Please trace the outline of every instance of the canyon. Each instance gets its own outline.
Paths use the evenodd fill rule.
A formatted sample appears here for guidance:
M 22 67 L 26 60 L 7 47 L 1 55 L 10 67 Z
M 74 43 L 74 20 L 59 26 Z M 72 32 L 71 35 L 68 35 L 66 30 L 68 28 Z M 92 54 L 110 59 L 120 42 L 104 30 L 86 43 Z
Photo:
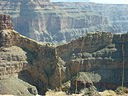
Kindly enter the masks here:
M 97 91 L 102 91 L 106 89 L 116 90 L 117 87 L 121 86 L 122 82 L 122 75 L 124 71 L 124 79 L 123 83 L 126 88 L 128 79 L 127 73 L 128 65 L 127 66 L 128 60 L 128 48 L 128 33 L 120 34 L 113 34 L 110 32 L 91 32 L 87 33 L 84 37 L 81 37 L 68 43 L 59 45 L 55 45 L 51 43 L 39 42 L 24 36 L 15 31 L 11 21 L 9 15 L 5 15 L 1 14 L 0 17 L 0 86 L 0 94 L 4 95 L 5 94 L 9 94 L 21 96 L 34 96 L 38 94 L 43 95 L 49 90 L 60 90 L 71 93 L 69 94 L 75 93 L 76 87 L 77 89 L 77 93 L 84 92 L 84 95 L 101 96 Z M 77 87 L 76 86 L 77 83 Z
M 95 31 L 118 33 L 123 32 L 127 32 L 128 28 L 127 19 L 128 12 L 127 9 L 128 5 L 126 4 L 98 4 L 91 2 L 84 3 L 76 2 L 78 3 L 55 2 L 51 2 L 48 0 L 25 0 L 27 1 L 21 0 L 1 0 L 0 3 L 0 13 L 3 14 L 8 14 L 12 17 L 11 19 L 13 22 L 14 29 L 22 34 L 32 39 L 36 40 L 40 42 L 50 42 L 54 44 L 63 44 L 72 40 L 80 37 L 85 35 L 89 32 L 97 32 Z

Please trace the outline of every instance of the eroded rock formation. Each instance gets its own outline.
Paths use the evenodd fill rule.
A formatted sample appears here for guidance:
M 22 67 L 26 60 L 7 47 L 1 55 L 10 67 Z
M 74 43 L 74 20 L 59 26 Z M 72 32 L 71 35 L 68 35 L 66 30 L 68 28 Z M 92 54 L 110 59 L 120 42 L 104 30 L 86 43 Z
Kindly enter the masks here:
M 13 23 L 15 30 L 16 30 L 22 34 L 31 38 L 35 40 L 40 41 L 56 43 L 62 43 L 69 42 L 74 38 L 78 38 L 88 32 L 102 29 L 106 31 L 110 31 L 108 30 L 112 28 L 111 27 L 108 21 L 108 20 L 109 19 L 104 16 L 97 14 L 91 10 L 89 6 L 93 6 L 92 4 L 88 4 L 88 3 L 84 5 L 88 9 L 86 11 L 81 8 L 80 9 L 77 9 L 77 5 L 74 2 L 73 7 L 72 6 L 69 2 L 70 7 L 66 5 L 66 3 L 62 4 L 54 3 L 48 1 L 50 0 L 29 0 L 25 1 L 21 0 L 16 1 L 10 0 L 8 1 L 2 0 L 0 4 L 2 4 L 1 5 L 0 9 L 2 13 L 10 14 L 12 17 Z M 66 8 L 64 7 L 65 5 L 66 7 Z M 75 7 L 74 4 L 76 5 Z
M 13 29 L 12 22 L 10 20 L 10 16 L 8 15 L 4 15 L 0 14 L 0 21 L 1 19 L 0 24 L 0 30 L 9 29 L 13 30 L 11 29 Z
M 62 61 L 58 56 L 57 58 L 55 48 L 53 45 L 42 43 L 42 44 L 25 37 L 21 35 L 15 31 L 11 29 L 6 29 L 6 27 L 5 27 L 1 30 L 0 31 L 0 54 L 0 82 L 4 82 L 0 84 L 4 85 L 3 86 L 1 91 L 0 89 L 0 93 L 3 94 L 8 94 L 21 95 L 29 96 L 26 94 L 31 94 L 31 96 L 37 94 L 37 91 L 31 86 L 23 85 L 22 87 L 26 89 L 25 93 L 23 92 L 22 88 L 20 89 L 18 85 L 16 85 L 20 92 L 21 92 L 20 94 L 17 90 L 14 94 L 14 91 L 8 90 L 8 92 L 6 92 L 7 88 L 6 90 L 6 81 L 9 82 L 11 83 L 12 80 L 8 81 L 8 77 L 9 78 L 13 76 L 18 75 L 18 77 L 16 80 L 22 79 L 23 80 L 33 85 L 35 85 L 38 90 L 39 93 L 42 94 L 46 91 L 48 87 L 53 88 L 60 85 L 61 84 L 55 81 L 59 80 L 59 69 L 60 63 L 62 67 L 64 66 Z M 35 93 L 31 92 L 29 92 L 30 90 L 34 90 Z M 63 75 L 65 70 L 61 70 L 63 72 L 61 72 Z M 11 88 L 11 84 L 7 87 Z M 1 81 L 4 80 L 6 80 L 5 81 Z M 5 16 L 7 15 L 2 15 Z M 4 89 L 5 87 L 5 91 Z
M 128 33 L 122 34 L 113 34 L 109 32 L 97 32 L 89 33 L 85 36 L 78 39 L 74 40 L 69 43 L 58 46 L 54 46 L 53 44 L 49 43 L 43 43 L 37 42 L 26 37 L 21 35 L 10 27 L 3 27 L 0 31 L 0 86 L 0 94 L 11 94 L 25 96 L 31 96 L 37 94 L 37 89 L 39 94 L 45 94 L 48 88 L 53 89 L 61 88 L 65 89 L 70 92 L 75 86 L 74 82 L 77 82 L 78 89 L 85 87 L 85 89 L 92 88 L 93 91 L 96 91 L 95 87 L 91 85 L 94 84 L 97 88 L 101 90 L 108 89 L 114 89 L 121 85 L 122 71 L 122 59 L 124 55 L 125 61 L 124 60 L 125 65 L 124 85 L 126 86 L 128 79 L 127 72 L 128 64 L 127 66 L 128 60 L 127 52 L 128 42 Z M 77 80 L 75 76 L 78 74 L 82 74 Z M 14 88 L 12 86 L 14 79 L 16 83 Z M 17 87 L 19 91 L 14 91 Z M 93 72 L 87 74 L 85 72 Z M 4 20 L 1 17 L 0 21 Z M 68 85 L 63 85 L 64 82 Z M 11 22 L 9 18 L 8 22 L 9 20 L 11 25 Z M 124 49 L 122 46 L 124 43 Z M 122 55 L 122 50 L 124 53 Z M 14 90 L 7 89 L 10 88 Z M 7 15 L 2 15 L 5 16 Z M 6 22 L 5 23 L 6 26 Z
M 103 31 L 115 33 L 121 32 L 125 32 L 128 30 L 127 17 L 127 5 L 119 5 L 105 4 L 85 3 L 64 3 L 51 2 L 48 0 L 25 0 L 27 1 L 21 0 L 1 0 L 0 3 L 0 7 L 1 13 L 10 14 L 12 17 L 13 23 L 15 30 L 26 36 L 38 41 L 48 42 L 57 43 L 57 44 L 69 42 L 74 38 L 78 38 L 84 35 L 88 32 L 97 31 Z
M 128 35 L 127 33 L 123 34 L 114 34 L 114 35 L 108 32 L 103 32 L 99 33 L 90 33 L 88 34 L 84 37 L 77 40 L 75 40 L 70 43 L 62 45 L 57 47 L 59 56 L 64 60 L 66 61 L 66 67 L 67 77 L 70 78 L 79 72 L 86 71 L 97 73 L 101 76 L 101 80 L 100 83 L 96 83 L 97 88 L 102 89 L 100 90 L 109 89 L 115 89 L 118 87 L 116 86 L 121 86 L 122 79 L 122 75 L 123 69 L 122 70 L 123 62 L 123 55 L 124 55 L 125 61 L 125 70 L 124 68 L 125 74 L 125 79 L 124 84 L 128 84 L 127 83 L 128 77 L 126 73 L 127 73 L 127 69 L 128 67 L 127 62 L 128 64 L 127 57 L 127 51 L 128 41 L 127 37 Z M 122 49 L 123 44 L 124 44 L 124 48 Z M 126 86 L 128 85 L 124 85 Z M 124 51 L 124 54 L 123 53 Z

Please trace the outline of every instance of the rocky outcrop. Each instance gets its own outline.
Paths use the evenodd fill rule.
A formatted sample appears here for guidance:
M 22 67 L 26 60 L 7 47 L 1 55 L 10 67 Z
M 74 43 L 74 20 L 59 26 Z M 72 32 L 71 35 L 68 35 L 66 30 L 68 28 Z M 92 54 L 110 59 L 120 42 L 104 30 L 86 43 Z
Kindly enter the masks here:
M 85 96 L 86 95 L 89 94 L 95 96 L 99 96 L 95 94 L 97 94 L 95 86 L 94 87 L 93 83 L 99 82 L 101 79 L 100 75 L 92 73 L 83 72 L 79 72 L 76 77 L 75 76 L 72 80 L 71 78 L 71 89 L 70 87 L 71 92 L 75 93 L 77 87 L 77 93 L 79 93 L 83 91 L 84 90 L 84 92 L 83 92 Z M 92 91 L 94 92 L 91 92 Z
M 70 81 L 68 85 L 72 85 L 67 87 L 75 90 L 75 86 L 74 82 L 78 82 L 78 88 L 80 89 L 86 86 L 85 90 L 89 90 L 89 87 L 93 91 L 97 91 L 93 85 L 94 84 L 99 90 L 110 89 L 114 89 L 121 85 L 122 71 L 122 61 L 124 55 L 124 63 L 125 68 L 124 71 L 126 72 L 124 76 L 124 85 L 126 85 L 128 80 L 127 71 L 128 65 L 127 67 L 128 58 L 127 53 L 128 44 L 127 46 L 128 38 L 128 33 L 122 34 L 113 34 L 109 32 L 96 32 L 88 33 L 84 37 L 74 40 L 69 43 L 58 46 L 56 46 L 50 43 L 45 43 L 37 42 L 33 40 L 21 35 L 10 27 L 3 27 L 0 31 L 0 85 L 2 85 L 0 92 L 0 94 L 11 94 L 18 95 L 31 96 L 37 94 L 37 89 L 39 94 L 45 94 L 48 88 L 55 89 L 60 88 L 63 83 Z M 9 88 L 13 89 L 10 83 L 15 79 L 17 83 L 15 85 L 14 90 L 11 91 L 7 86 L 9 84 Z M 72 77 L 79 75 L 77 80 Z M 14 91 L 17 87 L 19 91 Z M 7 26 L 6 22 L 2 22 Z M 4 20 L 2 17 L 0 21 Z M 9 20 L 11 25 L 11 22 L 9 18 L 8 22 Z M 124 49 L 122 46 L 124 43 Z M 121 54 L 123 50 L 124 54 Z M 94 72 L 90 74 L 89 72 Z M 21 83 L 21 89 L 20 85 Z M 2 15 L 5 16 L 7 15 Z
M 23 68 L 27 67 L 28 62 L 26 60 L 27 58 L 25 54 L 27 53 L 25 52 L 20 48 L 15 46 L 7 48 L 0 48 L 0 79 L 2 79 L 6 78 L 11 75 L 16 74 L 23 70 Z
M 4 83 L 6 86 L 6 82 L 2 81 L 4 79 L 8 81 L 8 78 L 11 76 L 18 75 L 18 78 L 15 80 L 21 79 L 35 86 L 40 94 L 42 94 L 46 91 L 48 87 L 53 88 L 60 85 L 60 83 L 56 82 L 60 77 L 60 72 L 61 70 L 61 74 L 64 74 L 65 69 L 64 67 L 64 63 L 56 54 L 56 50 L 54 46 L 50 44 L 40 43 L 25 37 L 21 35 L 15 31 L 11 29 L 7 29 L 5 28 L 1 30 L 0 31 L 0 53 L 0 82 L 5 82 L 1 85 L 3 85 L 3 90 L 1 90 L 0 94 L 14 94 L 10 91 L 6 92 L 5 90 L 3 93 L 4 88 L 7 89 L 4 86 Z M 28 87 L 24 85 L 26 91 L 27 90 L 28 90 L 24 96 L 28 96 L 27 93 L 32 94 L 34 93 L 29 91 L 36 90 L 30 87 Z M 22 91 L 22 89 L 19 88 L 19 91 L 23 92 Z M 19 95 L 16 90 L 16 95 Z M 17 89 L 18 87 L 18 85 L 16 85 Z M 62 69 L 60 70 L 60 66 Z M 21 94 L 21 95 L 22 96 L 24 94 Z M 9 81 L 10 83 L 12 82 L 10 81 Z M 62 79 L 64 78 L 63 76 Z
M 125 60 L 125 67 L 124 72 L 127 73 L 127 67 L 128 69 L 127 62 L 127 44 L 128 40 L 127 38 L 128 34 L 127 33 L 123 34 L 113 34 L 106 32 L 103 32 L 99 33 L 89 33 L 84 37 L 77 40 L 75 40 L 70 43 L 62 45 L 57 47 L 59 56 L 64 60 L 66 61 L 66 70 L 67 74 L 66 77 L 69 78 L 70 78 L 75 75 L 79 72 L 81 72 L 85 71 L 97 73 L 101 76 L 101 80 L 100 83 L 95 83 L 95 84 L 99 90 L 110 89 L 116 89 L 117 87 L 117 86 L 121 85 L 122 78 L 122 74 L 123 70 L 122 67 L 123 57 Z M 128 83 L 127 82 L 128 78 L 126 74 L 124 75 L 125 79 L 124 84 Z M 123 45 L 124 43 L 124 48 L 122 47 Z M 97 36 L 97 40 L 96 38 Z M 124 57 L 122 56 L 124 55 Z M 124 85 L 126 86 L 128 85 Z M 124 54 L 123 53 L 124 51 Z
M 59 56 L 64 57 L 66 57 L 63 59 L 69 59 L 72 54 L 75 53 L 73 54 L 77 53 L 81 53 L 85 52 L 90 53 L 97 51 L 105 47 L 110 44 L 112 44 L 112 40 L 113 36 L 112 33 L 108 32 L 91 32 L 93 33 L 88 33 L 86 36 L 81 38 L 77 40 L 74 40 L 69 43 L 62 45 L 58 46 L 57 48 Z
M 28 83 L 21 80 L 16 77 L 18 76 L 16 76 L 12 75 L 14 76 L 9 76 L 9 78 L 0 80 L 0 86 L 1 84 L 0 89 L 0 93 L 1 95 L 5 94 L 9 94 L 4 96 L 7 96 L 11 94 L 15 95 L 13 96 L 18 96 L 16 95 L 21 96 L 36 96 L 34 95 L 38 94 L 36 87 L 29 84 Z
M 13 27 L 12 24 L 10 20 L 10 16 L 8 15 L 4 15 L 0 14 L 0 21 L 1 19 L 0 24 L 0 30 L 7 29 L 11 29 L 12 31 Z
M 18 33 L 15 33 L 13 29 L 12 22 L 11 24 L 10 16 L 8 15 L 0 15 L 0 29 L 1 27 L 0 32 L 0 86 L 0 94 L 10 94 L 22 96 L 22 95 L 27 96 L 33 96 L 37 94 L 38 94 L 37 91 L 36 87 L 33 86 L 27 83 L 26 83 L 19 79 L 18 78 L 17 74 L 21 71 L 27 69 L 28 67 L 28 63 L 26 53 L 23 49 L 15 45 L 19 42 L 15 40 L 18 40 Z M 29 89 L 33 90 L 33 92 L 30 92 Z

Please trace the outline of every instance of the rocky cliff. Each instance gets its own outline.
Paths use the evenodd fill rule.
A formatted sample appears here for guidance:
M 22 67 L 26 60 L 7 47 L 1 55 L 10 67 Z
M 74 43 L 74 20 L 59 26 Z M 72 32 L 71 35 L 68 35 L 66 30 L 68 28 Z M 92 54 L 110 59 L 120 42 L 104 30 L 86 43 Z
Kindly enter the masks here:
M 77 85 L 78 92 L 84 91 L 84 94 L 90 94 L 94 96 L 99 96 L 96 90 L 95 85 L 99 90 L 110 89 L 115 89 L 121 85 L 123 68 L 122 62 L 124 62 L 124 85 L 127 86 L 127 79 L 128 81 L 127 71 L 128 65 L 127 67 L 128 58 L 127 54 L 128 40 L 128 33 L 122 34 L 113 34 L 109 32 L 97 32 L 87 33 L 87 35 L 78 39 L 74 40 L 69 43 L 57 46 L 50 43 L 41 43 L 33 40 L 21 35 L 13 29 L 12 24 L 8 15 L 0 15 L 0 21 L 2 22 L 0 28 L 1 28 L 0 33 L 0 90 L 0 94 L 11 94 L 21 96 L 34 96 L 37 94 L 44 94 L 49 89 L 53 89 L 67 91 L 71 93 L 75 93 L 76 87 L 76 83 Z M 10 23 L 6 23 L 7 20 Z M 6 20 L 3 18 L 8 18 Z M 7 27 L 3 27 L 3 25 L 6 26 Z M 11 86 L 16 85 L 13 87 Z
M 88 32 L 97 31 L 105 31 L 115 33 L 121 32 L 125 32 L 128 30 L 127 23 L 127 5 L 119 5 L 105 4 L 85 3 L 54 3 L 48 1 L 50 0 L 29 0 L 25 1 L 21 0 L 1 0 L 0 3 L 0 7 L 1 13 L 11 14 L 12 19 L 15 30 L 26 36 L 38 41 L 50 42 L 55 43 L 62 43 L 69 42 L 74 38 L 78 38 L 84 35 Z
M 61 59 L 56 55 L 55 47 L 52 45 L 43 43 L 41 44 L 28 38 L 21 35 L 17 32 L 13 30 L 10 26 L 11 23 L 11 22 L 8 15 L 0 15 L 0 17 L 1 19 L 0 20 L 7 27 L 2 27 L 2 29 L 0 31 L 0 83 L 1 85 L 0 90 L 0 94 L 11 94 L 25 96 L 31 96 L 37 94 L 37 90 L 38 90 L 39 93 L 42 94 L 46 91 L 48 87 L 53 88 L 60 85 L 61 84 L 55 81 L 59 79 L 59 69 L 60 63 L 63 68 L 63 63 Z M 4 21 L 4 18 L 1 18 L 1 17 L 9 18 L 8 19 L 8 20 L 10 23 L 10 24 L 2 21 Z M 11 84 L 13 84 L 14 80 L 16 83 L 14 88 L 13 89 Z M 66 70 L 62 70 L 62 74 Z M 19 90 L 15 91 L 17 87 L 18 89 Z M 36 86 L 36 88 L 32 86 L 32 85 Z M 23 81 L 19 80 L 22 79 Z M 22 84 L 21 85 L 21 86 L 18 85 Z M 24 83 L 27 82 L 29 83 Z
M 124 78 L 124 85 L 127 86 L 127 79 L 128 81 L 127 70 L 128 66 L 127 65 L 128 61 L 126 60 L 128 59 L 127 54 L 128 39 L 127 38 L 128 34 L 114 34 L 107 32 L 99 32 L 97 33 L 89 33 L 84 37 L 81 38 L 77 40 L 73 40 L 73 41 L 67 44 L 62 45 L 57 47 L 59 56 L 65 61 L 66 61 L 66 66 L 67 78 L 70 78 L 75 75 L 79 72 L 83 72 L 84 71 L 98 73 L 101 77 L 101 79 L 99 83 L 95 83 L 95 84 L 99 90 L 110 89 L 115 89 L 118 87 L 116 86 L 121 86 L 122 81 L 123 65 L 123 61 L 124 63 L 124 73 L 125 71 Z

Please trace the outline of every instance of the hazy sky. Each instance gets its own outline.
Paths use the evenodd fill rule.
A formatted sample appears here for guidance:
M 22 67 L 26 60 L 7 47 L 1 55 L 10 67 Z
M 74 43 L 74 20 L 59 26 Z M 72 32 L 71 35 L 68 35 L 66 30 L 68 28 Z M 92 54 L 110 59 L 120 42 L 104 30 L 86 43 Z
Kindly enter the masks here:
M 128 4 L 128 0 L 91 0 L 91 2 L 104 3 L 109 3 L 122 4 Z
M 109 3 L 122 4 L 128 4 L 128 0 L 90 0 L 91 2 L 102 3 Z M 51 1 L 64 2 L 83 2 L 87 0 L 51 0 Z
M 52 0 L 50 1 L 61 2 L 80 2 L 91 1 L 89 0 Z

